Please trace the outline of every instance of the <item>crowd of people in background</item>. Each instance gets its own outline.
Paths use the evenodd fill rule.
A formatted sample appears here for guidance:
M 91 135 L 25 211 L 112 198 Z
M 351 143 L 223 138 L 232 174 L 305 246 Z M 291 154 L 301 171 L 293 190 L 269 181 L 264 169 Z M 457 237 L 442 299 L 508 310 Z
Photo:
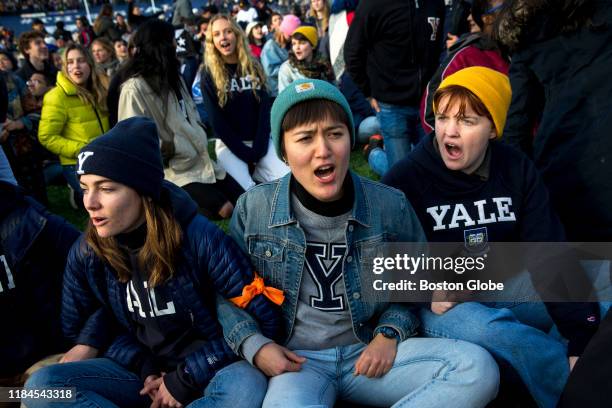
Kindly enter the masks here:
M 79 8 L 79 0 L 5 0 L 0 5 L 0 14 L 18 13 L 25 12 L 43 12 L 52 11 L 71 10 Z
M 146 15 L 138 1 L 128 0 L 125 15 L 103 1 L 95 20 L 77 16 L 73 33 L 60 20 L 49 33 L 41 20 L 33 20 L 31 30 L 16 37 L 7 29 L 0 31 L 0 268 L 0 305 L 18 304 L 25 316 L 0 346 L 0 386 L 21 386 L 29 376 L 28 388 L 75 385 L 79 404 L 180 406 L 334 406 L 335 400 L 374 406 L 605 406 L 611 381 L 611 298 L 600 301 L 545 302 L 541 276 L 549 271 L 531 270 L 512 279 L 528 302 L 466 302 L 436 290 L 428 307 L 365 300 L 360 292 L 369 261 L 380 247 L 395 242 L 507 242 L 612 242 L 612 143 L 607 133 L 611 129 L 612 3 L 608 0 L 409 0 L 318 0 L 270 3 L 264 0 L 216 1 L 194 10 L 190 0 L 174 0 L 171 17 L 162 11 Z M 551 273 L 590 286 L 604 275 L 610 284 L 610 261 L 575 257 Z M 50 185 L 68 186 L 70 206 L 90 216 L 84 235 L 46 209 Z M 74 1 L 9 1 L 0 4 L 0 13 L 77 8 Z M 362 155 L 380 184 L 349 169 L 349 155 Z M 40 331 L 23 324 L 43 310 L 50 316 Z M 25 371 L 37 361 L 55 353 L 47 369 Z M 228 237 L 208 220 L 231 219 Z M 122 379 L 91 384 L 81 378 L 107 375 Z M 43 344 L 62 325 L 66 338 Z M 39 258 L 52 253 L 46 266 Z M 48 266 L 45 279 L 36 278 Z

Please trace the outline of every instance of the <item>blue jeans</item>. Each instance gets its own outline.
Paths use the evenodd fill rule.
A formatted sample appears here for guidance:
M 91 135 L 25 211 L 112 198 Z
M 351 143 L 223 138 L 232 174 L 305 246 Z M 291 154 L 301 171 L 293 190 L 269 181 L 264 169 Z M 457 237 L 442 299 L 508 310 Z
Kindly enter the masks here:
M 317 351 L 299 350 L 294 351 L 307 359 L 300 372 L 289 372 L 270 378 L 263 408 L 333 407 L 336 400 L 341 399 L 349 402 L 376 406 L 425 408 L 447 406 L 482 408 L 495 397 L 498 388 L 499 374 L 496 364 L 490 355 L 480 347 L 466 342 L 440 339 L 411 338 L 399 344 L 395 361 L 391 370 L 381 378 L 370 378 L 353 375 L 355 363 L 366 346 L 359 344 Z
M 109 359 L 102 358 L 71 363 L 59 364 L 46 367 L 34 373 L 25 384 L 26 389 L 57 387 L 76 387 L 76 400 L 69 406 L 82 407 L 150 407 L 151 401 L 148 396 L 140 396 L 139 392 L 143 387 L 143 383 L 138 376 Z M 203 391 L 203 396 L 186 406 L 194 408 L 204 407 L 251 408 L 260 408 L 266 391 L 266 379 L 264 375 L 245 361 L 240 361 L 221 369 Z M 49 407 L 67 407 L 66 403 L 54 403 L 27 399 L 23 401 L 28 408 Z
M 420 123 L 418 107 L 393 105 L 379 102 L 380 111 L 376 115 L 380 124 L 382 135 L 384 139 L 384 150 L 388 164 L 387 169 L 391 167 L 402 159 L 407 156 L 411 149 L 411 144 L 416 145 L 425 135 Z
M 357 136 L 357 144 L 364 144 L 368 143 L 369 139 L 372 135 L 381 133 L 381 128 L 377 116 L 370 116 L 363 119 L 360 123 L 358 127 Z
M 381 177 L 387 172 L 389 168 L 387 155 L 382 148 L 374 148 L 369 154 L 368 159 L 368 163 L 370 167 L 375 173 Z
M 510 366 L 514 368 L 540 407 L 555 407 L 569 374 L 569 369 L 565 346 L 560 340 L 529 324 L 545 325 L 547 321 L 545 306 L 541 303 L 525 303 L 512 308 L 496 308 L 494 304 L 485 305 L 477 302 L 465 302 L 457 305 L 442 315 L 436 315 L 428 309 L 422 309 L 419 314 L 422 324 L 423 333 L 429 337 L 461 339 L 481 346 L 488 350 L 499 363 L 503 380 L 506 367 Z M 540 328 L 546 330 L 546 326 Z

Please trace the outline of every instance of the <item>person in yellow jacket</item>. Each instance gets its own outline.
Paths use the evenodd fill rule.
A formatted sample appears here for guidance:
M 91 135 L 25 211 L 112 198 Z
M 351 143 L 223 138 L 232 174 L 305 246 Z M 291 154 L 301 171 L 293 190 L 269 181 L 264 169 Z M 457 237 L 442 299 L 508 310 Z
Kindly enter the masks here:
M 72 190 L 76 193 L 75 201 L 81 206 L 82 197 L 75 166 L 80 149 L 97 137 L 110 130 L 106 100 L 108 80 L 97 72 L 92 57 L 86 48 L 76 44 L 67 47 L 63 55 L 62 71 L 57 73 L 57 82 L 56 87 L 47 93 L 44 98 L 38 135 L 39 141 L 46 149 L 59 156 L 63 169 L 64 176 Z

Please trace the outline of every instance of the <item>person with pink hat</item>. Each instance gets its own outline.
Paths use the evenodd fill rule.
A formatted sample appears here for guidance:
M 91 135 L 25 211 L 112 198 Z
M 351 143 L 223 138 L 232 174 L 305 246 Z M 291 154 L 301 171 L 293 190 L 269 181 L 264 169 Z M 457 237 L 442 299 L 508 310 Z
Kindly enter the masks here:
M 290 45 L 290 39 L 292 34 L 301 24 L 300 20 L 296 15 L 288 14 L 283 17 L 279 30 L 274 33 L 274 37 L 267 41 L 262 50 L 261 55 L 261 62 L 268 80 L 268 84 L 271 96 L 276 97 L 278 93 L 278 74 L 281 66 L 288 58 L 288 53 Z

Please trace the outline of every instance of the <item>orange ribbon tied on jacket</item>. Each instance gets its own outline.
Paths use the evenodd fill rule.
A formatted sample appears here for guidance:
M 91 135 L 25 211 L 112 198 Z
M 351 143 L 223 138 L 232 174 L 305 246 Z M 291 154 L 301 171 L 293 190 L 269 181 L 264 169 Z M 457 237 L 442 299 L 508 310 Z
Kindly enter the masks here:
M 277 305 L 281 305 L 283 302 L 285 297 L 282 291 L 273 287 L 265 286 L 263 278 L 262 278 L 255 272 L 255 276 L 253 282 L 250 284 L 245 286 L 242 291 L 242 295 L 229 299 L 232 303 L 241 308 L 245 308 L 255 296 L 262 294 Z

